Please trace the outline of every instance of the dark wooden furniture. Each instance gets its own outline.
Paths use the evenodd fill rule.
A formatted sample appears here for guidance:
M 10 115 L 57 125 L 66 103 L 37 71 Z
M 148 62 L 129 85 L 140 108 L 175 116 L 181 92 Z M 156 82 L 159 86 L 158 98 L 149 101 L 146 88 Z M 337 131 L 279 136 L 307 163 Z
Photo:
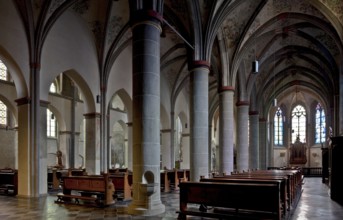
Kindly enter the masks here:
M 94 201 L 96 206 L 109 205 L 114 204 L 113 197 L 114 188 L 110 178 L 109 180 L 108 174 L 103 175 L 81 176 L 68 176 L 62 177 L 63 181 L 62 189 L 63 187 L 63 193 L 56 194 L 58 198 L 56 201 L 57 203 L 64 202 L 70 202 L 74 201 L 78 205 L 80 200 L 90 201 Z
M 322 152 L 322 183 L 327 183 L 329 180 L 329 148 L 321 148 Z
M 251 177 L 243 177 L 228 176 L 224 177 L 204 178 L 200 178 L 200 182 L 213 182 L 234 183 L 238 183 L 238 184 L 242 183 L 263 184 L 270 184 L 279 183 L 280 185 L 280 197 L 282 209 L 282 212 L 283 216 L 287 216 L 287 210 L 290 210 L 290 204 L 288 203 L 287 184 L 287 179 L 286 177 L 274 178 L 264 178 L 266 179 L 261 178 L 259 179 Z
M 207 217 L 223 219 L 246 217 L 253 219 L 281 219 L 282 213 L 280 198 L 280 182 L 266 184 L 238 183 L 201 182 L 180 182 L 180 204 L 179 219 L 186 219 L 187 214 L 188 215 Z M 201 208 L 199 210 L 190 208 L 188 204 L 198 204 Z M 210 211 L 205 208 L 211 206 L 215 208 Z
M 331 157 L 330 155 L 331 160 L 330 165 L 331 174 L 330 179 L 330 189 L 331 199 L 341 204 L 343 204 L 343 155 L 343 136 L 337 136 L 335 137 L 331 137 L 332 143 L 331 142 L 330 152 Z
M 53 169 L 48 169 L 47 181 L 48 183 L 48 189 L 57 190 L 58 190 L 60 186 L 60 182 L 62 175 L 63 174 L 56 169 L 57 168 L 51 168 Z
M 17 170 L 8 168 L 4 169 L 0 169 L 0 193 L 6 195 L 10 195 L 14 196 L 17 195 L 18 191 L 18 174 Z
M 132 198 L 132 180 L 133 182 L 132 172 L 130 172 L 127 170 L 124 172 L 120 172 L 110 173 L 109 176 L 110 180 L 111 179 L 114 186 L 115 192 L 115 194 L 118 199 L 127 200 L 131 200 Z

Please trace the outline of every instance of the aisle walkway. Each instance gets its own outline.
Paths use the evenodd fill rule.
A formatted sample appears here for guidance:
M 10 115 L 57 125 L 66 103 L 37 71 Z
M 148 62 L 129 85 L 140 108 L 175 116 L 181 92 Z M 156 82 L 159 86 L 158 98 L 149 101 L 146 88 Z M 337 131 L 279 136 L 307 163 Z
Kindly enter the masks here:
M 343 207 L 337 203 L 331 200 L 329 194 L 329 190 L 327 185 L 321 183 L 321 178 L 305 178 L 305 184 L 302 189 L 304 189 L 298 204 L 291 219 L 294 220 L 343 220 Z
M 163 219 L 167 220 L 176 219 L 177 217 L 176 211 L 178 210 L 179 201 L 178 192 L 172 193 L 162 193 L 162 200 L 166 207 L 166 212 L 161 215 L 152 217 L 131 216 L 124 213 L 125 208 L 127 205 L 123 203 L 118 203 L 114 206 L 105 208 L 99 208 L 76 205 L 63 205 L 55 204 L 54 201 L 56 197 L 52 195 L 47 196 L 46 198 L 34 199 L 19 198 L 15 197 L 0 196 L 0 219 L 5 220 L 12 219 L 43 220 L 47 219 L 52 220 L 63 220 L 67 219 L 74 220 L 80 219 L 85 220 L 98 220 L 102 219 L 123 220 L 131 219 L 136 220 L 141 220 L 145 219 L 150 220 L 159 220 Z M 291 220 L 343 220 L 343 207 L 330 199 L 327 186 L 321 183 L 321 178 L 306 178 L 304 190 L 294 213 L 291 217 Z M 202 219 L 193 217 L 188 219 Z

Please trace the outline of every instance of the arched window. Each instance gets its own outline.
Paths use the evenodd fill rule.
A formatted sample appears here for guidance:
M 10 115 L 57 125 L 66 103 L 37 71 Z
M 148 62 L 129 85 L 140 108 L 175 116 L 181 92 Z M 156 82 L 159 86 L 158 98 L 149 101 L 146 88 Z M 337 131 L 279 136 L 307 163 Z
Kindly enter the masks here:
M 53 113 L 48 109 L 47 110 L 47 136 L 50 137 L 54 138 L 57 137 L 57 122 L 55 117 Z
M 115 97 L 113 99 L 112 104 L 112 108 L 115 109 L 122 111 L 125 111 L 126 110 L 125 107 L 124 103 L 121 98 L 117 95 L 115 95 Z
M 275 114 L 274 119 L 274 145 L 283 145 L 283 116 L 282 111 L 280 107 L 279 106 Z
M 8 79 L 7 72 L 7 68 L 4 63 L 0 60 L 0 80 L 2 80 L 7 81 Z
M 56 93 L 57 92 L 57 88 L 55 83 L 51 83 L 50 87 L 49 92 L 54 93 Z
M 306 112 L 304 107 L 300 105 L 297 105 L 292 111 L 292 142 L 293 144 L 296 140 L 296 139 L 298 135 L 301 142 L 306 142 Z
M 315 142 L 316 144 L 325 142 L 326 132 L 325 128 L 326 126 L 325 116 L 325 112 L 320 103 L 318 103 L 316 107 L 316 117 L 315 124 L 316 128 L 315 133 Z
M 7 107 L 1 100 L 0 102 L 0 124 L 3 125 L 7 125 Z

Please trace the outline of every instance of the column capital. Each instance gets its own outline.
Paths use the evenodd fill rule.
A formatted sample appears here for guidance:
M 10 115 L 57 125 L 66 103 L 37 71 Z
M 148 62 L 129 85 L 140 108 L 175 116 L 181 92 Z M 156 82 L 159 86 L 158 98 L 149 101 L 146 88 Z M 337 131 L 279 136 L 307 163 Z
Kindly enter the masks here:
M 100 118 L 101 116 L 101 114 L 96 112 L 92 112 L 94 113 L 88 113 L 84 114 L 85 119 L 89 119 Z
M 41 67 L 40 63 L 38 62 L 31 62 L 30 64 L 30 68 L 33 69 L 40 69 Z
M 265 122 L 268 121 L 264 118 L 259 118 L 259 122 Z
M 15 102 L 16 102 L 18 106 L 29 104 L 30 104 L 31 100 L 29 97 L 24 97 L 22 98 L 16 99 Z
M 249 115 L 259 115 L 259 112 L 257 111 L 249 111 Z
M 159 12 L 152 10 L 136 10 L 131 17 L 131 21 L 130 19 L 131 27 L 133 28 L 141 24 L 150 24 L 157 27 L 157 25 L 152 23 L 152 22 L 162 24 L 163 22 L 163 17 Z M 159 24 L 159 28 L 161 32 L 162 30 Z
M 41 108 L 42 107 L 46 107 L 47 108 L 50 103 L 49 101 L 41 100 L 40 103 Z
M 132 122 L 128 122 L 126 123 L 128 127 L 132 127 L 133 123 Z
M 205 60 L 197 60 L 193 61 L 189 66 L 189 70 L 191 71 L 194 71 L 194 69 L 203 68 L 207 68 L 209 71 L 210 67 L 210 63 Z
M 238 101 L 236 104 L 236 106 L 249 106 L 249 101 Z
M 218 89 L 218 93 L 221 93 L 226 91 L 230 91 L 234 92 L 235 90 L 236 89 L 232 86 L 223 86 Z

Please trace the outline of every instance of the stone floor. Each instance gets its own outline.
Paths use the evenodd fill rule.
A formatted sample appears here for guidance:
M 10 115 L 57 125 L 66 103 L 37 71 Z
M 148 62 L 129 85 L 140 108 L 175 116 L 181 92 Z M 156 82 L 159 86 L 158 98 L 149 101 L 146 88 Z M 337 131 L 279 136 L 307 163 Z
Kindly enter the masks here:
M 179 197 L 177 192 L 171 193 L 162 193 L 161 198 L 166 207 L 166 212 L 158 216 L 147 217 L 137 216 L 132 216 L 125 214 L 125 207 L 127 207 L 127 203 L 122 202 L 118 202 L 113 206 L 105 208 L 100 208 L 77 205 L 67 205 L 54 203 L 57 197 L 52 194 L 46 197 L 37 199 L 32 199 L 4 196 L 0 196 L 0 220 L 15 219 L 35 219 L 63 220 L 67 219 L 74 220 L 78 219 L 87 220 L 109 219 L 122 220 L 130 219 L 134 220 L 139 219 L 155 220 L 162 219 L 176 219 L 179 202 Z M 326 185 L 321 183 L 321 178 L 306 178 L 303 192 L 296 208 L 290 218 L 292 220 L 334 220 L 343 219 L 343 207 L 330 199 L 328 189 Z M 204 218 L 200 218 L 192 217 L 188 219 L 206 219 Z

